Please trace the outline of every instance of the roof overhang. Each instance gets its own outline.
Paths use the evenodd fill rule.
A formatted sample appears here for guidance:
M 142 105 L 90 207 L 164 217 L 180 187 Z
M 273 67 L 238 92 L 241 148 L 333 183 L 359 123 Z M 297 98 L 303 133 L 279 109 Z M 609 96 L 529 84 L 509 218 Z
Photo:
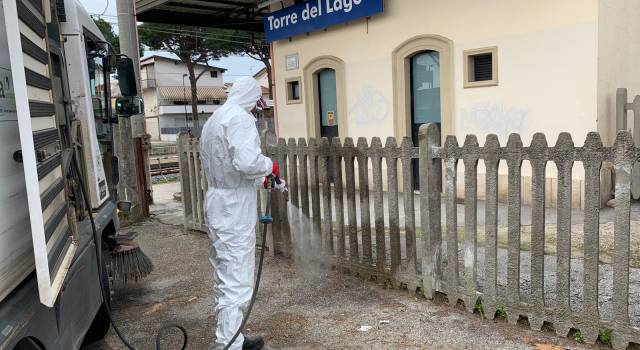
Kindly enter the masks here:
M 263 32 L 263 15 L 269 11 L 269 7 L 258 9 L 258 4 L 262 0 L 136 0 L 137 21 L 170 24 L 197 26 Z

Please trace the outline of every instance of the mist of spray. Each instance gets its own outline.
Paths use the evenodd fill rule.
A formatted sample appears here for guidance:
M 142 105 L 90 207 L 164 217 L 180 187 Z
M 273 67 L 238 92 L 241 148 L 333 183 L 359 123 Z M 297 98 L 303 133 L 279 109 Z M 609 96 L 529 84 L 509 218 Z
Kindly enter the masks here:
M 300 208 L 288 201 L 288 214 L 293 252 L 293 257 L 295 262 L 298 266 L 302 267 L 303 271 L 316 274 L 325 271 L 323 267 L 323 263 L 326 259 L 322 252 L 322 242 L 321 233 L 316 229 L 314 229 L 312 221 L 308 216 L 304 214 Z

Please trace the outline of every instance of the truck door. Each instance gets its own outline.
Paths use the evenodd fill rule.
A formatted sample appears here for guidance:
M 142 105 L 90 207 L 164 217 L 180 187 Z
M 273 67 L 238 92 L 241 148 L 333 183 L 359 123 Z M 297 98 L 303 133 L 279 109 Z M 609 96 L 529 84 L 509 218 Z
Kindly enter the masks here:
M 9 64 L 9 70 L 10 92 L 15 98 L 15 109 L 11 112 L 17 121 L 20 142 L 19 148 L 9 150 L 14 156 L 14 161 L 22 164 L 23 168 L 33 253 L 41 303 L 49 307 L 53 307 L 76 250 L 75 221 L 65 193 L 67 170 L 63 166 L 71 153 L 62 147 L 59 125 L 67 123 L 64 109 L 56 108 L 56 97 L 60 92 L 54 91 L 55 67 L 60 64 L 51 58 L 47 40 L 48 32 L 45 19 L 45 9 L 41 0 L 30 1 L 18 0 L 12 1 L 0 0 L 4 16 L 3 31 L 6 48 L 0 48 L 0 55 L 8 55 L 8 60 L 1 61 Z

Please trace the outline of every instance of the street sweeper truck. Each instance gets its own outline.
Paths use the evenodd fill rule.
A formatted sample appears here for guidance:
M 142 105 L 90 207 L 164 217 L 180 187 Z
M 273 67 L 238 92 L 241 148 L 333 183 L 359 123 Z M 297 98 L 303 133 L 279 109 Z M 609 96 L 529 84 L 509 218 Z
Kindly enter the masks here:
M 74 0 L 0 0 L 0 329 L 0 350 L 79 349 L 82 343 L 102 338 L 109 329 L 108 311 L 110 278 L 108 266 L 113 249 L 123 250 L 117 243 L 118 210 L 127 210 L 128 202 L 117 202 L 118 164 L 113 145 L 118 119 L 136 114 L 139 108 L 132 60 L 115 53 L 85 10 Z M 122 97 L 116 102 L 111 95 L 111 81 L 117 78 Z

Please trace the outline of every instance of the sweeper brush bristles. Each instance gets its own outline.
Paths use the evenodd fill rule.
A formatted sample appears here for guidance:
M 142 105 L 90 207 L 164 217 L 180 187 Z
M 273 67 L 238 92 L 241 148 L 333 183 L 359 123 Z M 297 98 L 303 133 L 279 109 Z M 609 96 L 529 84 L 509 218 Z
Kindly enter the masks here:
M 144 254 L 138 245 L 138 244 L 132 241 L 120 241 L 118 245 L 112 250 L 110 268 L 113 279 L 115 283 L 126 284 L 130 282 L 136 282 L 151 273 L 153 269 L 153 264 L 149 257 Z

